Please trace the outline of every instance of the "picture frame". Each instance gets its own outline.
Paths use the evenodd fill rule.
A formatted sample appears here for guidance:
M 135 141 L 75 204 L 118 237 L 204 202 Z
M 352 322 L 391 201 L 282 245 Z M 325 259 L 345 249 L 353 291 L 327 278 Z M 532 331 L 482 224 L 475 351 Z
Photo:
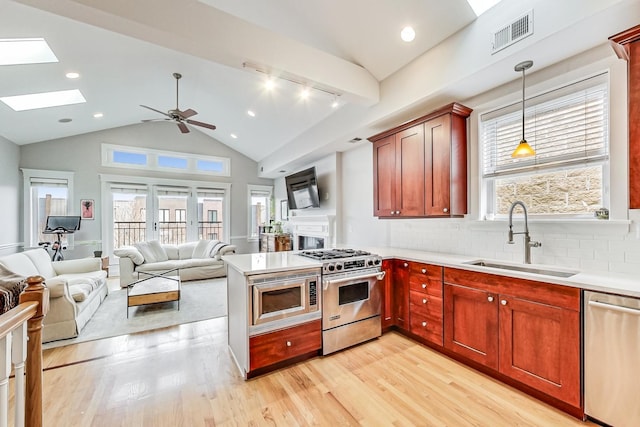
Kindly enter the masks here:
M 80 202 L 80 215 L 82 220 L 94 220 L 95 216 L 94 217 L 95 203 L 93 199 L 82 199 Z
M 289 214 L 288 201 L 286 200 L 281 200 L 280 203 L 280 220 L 283 221 L 287 221 L 289 218 Z

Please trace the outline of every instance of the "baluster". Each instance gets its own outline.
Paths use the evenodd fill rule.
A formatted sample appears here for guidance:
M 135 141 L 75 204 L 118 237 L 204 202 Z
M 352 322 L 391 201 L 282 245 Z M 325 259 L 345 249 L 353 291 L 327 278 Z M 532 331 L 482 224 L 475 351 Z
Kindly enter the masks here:
M 14 367 L 15 381 L 14 380 L 15 398 L 15 427 L 23 427 L 25 422 L 25 361 L 27 357 L 27 323 L 25 322 L 16 328 L 13 332 L 13 336 L 11 350 L 11 354 Z
M 8 424 L 8 380 L 11 370 L 11 359 L 10 355 L 11 351 L 11 338 L 12 334 L 10 331 L 6 336 L 0 339 L 0 427 L 6 427 Z

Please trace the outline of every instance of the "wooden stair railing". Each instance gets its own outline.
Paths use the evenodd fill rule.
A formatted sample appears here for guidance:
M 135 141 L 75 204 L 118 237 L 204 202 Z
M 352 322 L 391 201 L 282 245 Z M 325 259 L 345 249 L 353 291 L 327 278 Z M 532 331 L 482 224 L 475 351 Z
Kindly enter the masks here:
M 27 277 L 27 286 L 20 296 L 19 305 L 6 313 L 0 315 L 0 427 L 7 426 L 9 414 L 8 408 L 9 396 L 8 380 L 13 365 L 15 377 L 15 394 L 14 426 L 39 427 L 43 425 L 42 399 L 43 395 L 42 370 L 42 322 L 49 309 L 49 290 L 44 284 L 44 278 L 40 276 Z M 25 386 L 25 370 L 26 372 L 26 389 Z

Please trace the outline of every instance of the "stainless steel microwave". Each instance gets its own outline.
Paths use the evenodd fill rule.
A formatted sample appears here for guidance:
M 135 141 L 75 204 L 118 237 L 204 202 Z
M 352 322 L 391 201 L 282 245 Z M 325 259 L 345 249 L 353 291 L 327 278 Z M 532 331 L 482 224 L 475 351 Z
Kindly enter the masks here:
M 251 301 L 250 320 L 251 325 L 258 325 L 282 319 L 289 318 L 309 313 L 320 311 L 320 290 L 321 276 L 318 268 L 313 270 L 291 271 L 287 272 L 252 276 L 248 281 Z

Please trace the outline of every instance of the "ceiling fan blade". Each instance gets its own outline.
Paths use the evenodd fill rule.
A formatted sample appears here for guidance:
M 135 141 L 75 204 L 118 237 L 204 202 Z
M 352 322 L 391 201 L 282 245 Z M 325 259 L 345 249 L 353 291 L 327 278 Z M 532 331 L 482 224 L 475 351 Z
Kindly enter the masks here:
M 180 115 L 185 119 L 193 116 L 198 114 L 195 110 L 191 109 L 188 109 L 180 113 Z
M 165 121 L 170 121 L 172 120 L 168 118 L 162 119 L 164 118 L 160 118 L 156 119 L 143 119 L 142 122 L 148 122 Z
M 165 112 L 163 112 L 159 110 L 155 109 L 145 105 L 140 105 L 141 107 L 146 108 L 148 109 L 156 112 L 166 116 L 168 117 L 172 117 L 170 115 Z
M 188 128 L 184 123 L 180 122 L 177 123 L 177 124 L 180 130 L 184 135 L 184 133 L 188 133 L 190 132 Z
M 186 120 L 186 122 L 192 125 L 194 125 L 203 127 L 213 130 L 217 129 L 216 128 L 216 126 L 211 124 L 206 123 L 193 120 Z

